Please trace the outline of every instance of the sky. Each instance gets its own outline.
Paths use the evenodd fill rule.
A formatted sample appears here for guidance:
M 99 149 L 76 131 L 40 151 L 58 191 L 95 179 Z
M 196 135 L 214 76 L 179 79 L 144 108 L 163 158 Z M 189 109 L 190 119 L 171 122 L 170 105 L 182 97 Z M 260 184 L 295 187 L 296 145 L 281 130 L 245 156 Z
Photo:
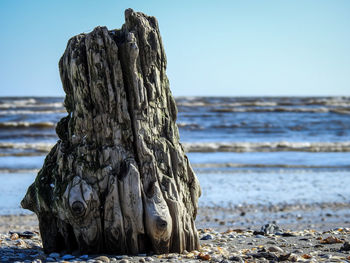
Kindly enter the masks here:
M 346 0 L 263 0 L 186 0 L 169 1 L 161 0 L 108 1 L 86 0 L 34 1 L 0 0 L 0 96 L 64 96 L 58 69 L 58 62 L 64 51 L 69 38 L 83 32 L 89 32 L 98 25 L 106 26 L 110 29 L 120 28 L 124 22 L 124 9 L 129 8 L 157 17 L 168 61 L 167 74 L 170 81 L 170 87 L 174 96 L 350 96 L 350 1 Z

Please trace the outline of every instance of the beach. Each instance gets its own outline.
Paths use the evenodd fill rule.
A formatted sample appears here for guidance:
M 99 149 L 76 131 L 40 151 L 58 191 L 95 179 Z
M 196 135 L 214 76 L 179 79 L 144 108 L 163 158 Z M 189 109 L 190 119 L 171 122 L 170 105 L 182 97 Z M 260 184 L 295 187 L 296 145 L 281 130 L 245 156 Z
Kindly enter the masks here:
M 2 24 L 0 119 L 0 263 L 120 263 L 215 262 L 219 263 L 286 262 L 350 262 L 350 52 L 350 1 L 321 1 L 171 1 L 2 1 L 0 11 Z
M 350 228 L 345 226 L 349 226 L 349 204 L 321 204 L 316 206 L 254 207 L 238 207 L 233 209 L 213 208 L 200 208 L 196 223 L 199 233 L 201 248 L 197 251 L 191 251 L 180 254 L 173 253 L 160 255 L 144 254 L 135 256 L 121 255 L 81 255 L 73 253 L 55 253 L 45 254 L 42 250 L 42 246 L 39 232 L 37 219 L 35 215 L 14 215 L 0 216 L 0 256 L 1 262 L 116 262 L 197 262 L 207 261 L 214 262 L 272 262 L 286 261 L 293 262 L 350 262 L 350 247 L 349 242 Z
M 136 257 L 108 255 L 107 258 L 95 255 L 83 256 L 75 254 L 45 255 L 42 248 L 37 218 L 30 212 L 21 208 L 19 204 L 29 186 L 34 180 L 44 161 L 45 156 L 57 140 L 55 125 L 66 113 L 63 107 L 63 98 L 0 98 L 0 207 L 0 262 L 46 262 L 74 261 L 81 262 L 143 262 L 147 261 L 164 262 L 178 261 L 257 262 L 262 261 L 349 262 L 347 245 L 350 223 L 350 196 L 346 186 L 350 184 L 350 120 L 350 98 L 346 97 L 235 97 L 180 97 L 176 99 L 179 112 L 177 121 L 181 141 L 202 188 L 196 224 L 201 240 L 201 249 L 184 255 L 140 255 Z M 262 233 L 261 227 L 267 224 L 279 227 L 274 233 Z

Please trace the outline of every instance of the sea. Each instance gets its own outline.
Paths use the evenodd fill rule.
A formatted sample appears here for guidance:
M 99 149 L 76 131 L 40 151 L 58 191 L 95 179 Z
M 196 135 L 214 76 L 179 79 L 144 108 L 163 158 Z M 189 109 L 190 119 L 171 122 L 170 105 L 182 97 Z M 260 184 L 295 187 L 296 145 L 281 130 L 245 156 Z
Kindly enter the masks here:
M 177 121 L 181 141 L 202 188 L 202 195 L 199 201 L 199 207 L 232 207 L 256 204 L 268 205 L 279 204 L 349 203 L 350 195 L 348 188 L 350 184 L 350 97 L 177 97 L 178 116 Z M 0 97 L 0 215 L 30 213 L 20 207 L 20 202 L 29 186 L 34 180 L 38 171 L 42 167 L 45 156 L 58 139 L 55 130 L 56 123 L 67 114 L 61 97 Z

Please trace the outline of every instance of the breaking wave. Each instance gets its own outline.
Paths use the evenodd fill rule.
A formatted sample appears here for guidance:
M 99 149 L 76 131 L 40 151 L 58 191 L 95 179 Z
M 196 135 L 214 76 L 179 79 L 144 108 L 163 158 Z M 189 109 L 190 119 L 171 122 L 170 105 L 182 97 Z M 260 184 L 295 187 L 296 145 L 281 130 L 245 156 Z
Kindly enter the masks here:
M 350 114 L 350 108 L 341 109 L 339 108 L 335 109 L 324 107 L 310 108 L 304 107 L 306 108 L 298 107 L 300 108 L 292 107 L 280 107 L 258 108 L 248 107 L 242 108 L 244 107 L 240 108 L 215 108 L 211 109 L 211 112 L 225 113 L 226 112 L 285 112 L 306 113 L 326 113 L 331 112 L 341 114 Z
M 31 108 L 29 109 L 35 110 L 35 108 L 44 108 L 42 107 L 49 108 L 63 108 L 63 102 L 61 101 L 57 101 L 57 98 L 55 101 L 49 102 L 44 102 L 45 98 L 24 98 L 20 99 L 8 98 L 0 98 L 0 109 L 10 109 L 27 108 Z
M 176 100 L 178 106 L 189 107 L 201 107 L 205 106 L 226 107 L 265 107 L 288 106 L 315 106 L 338 107 L 350 107 L 350 101 L 349 97 L 284 97 L 260 97 L 262 98 L 254 97 L 177 97 Z
M 35 110 L 37 111 L 29 110 L 1 110 L 0 112 L 0 116 L 15 115 L 25 115 L 42 114 L 49 114 L 47 115 L 54 114 L 58 114 L 67 113 L 65 109 L 59 109 L 55 110 Z
M 350 152 L 350 141 L 348 142 L 247 142 L 209 143 L 183 143 L 186 152 L 191 152 L 276 152 L 291 151 L 314 152 Z
M 298 152 L 350 152 L 350 142 L 230 142 L 226 143 L 182 143 L 186 152 L 238 152 L 289 152 L 293 151 Z M 2 143 L 0 145 L 0 156 L 28 156 L 48 153 L 54 145 L 54 143 Z
M 46 143 L 42 142 L 38 143 L 19 143 L 5 142 L 1 142 L 0 145 L 0 151 L 2 156 L 24 156 L 35 155 L 35 153 L 39 153 L 43 154 L 49 152 L 54 145 L 53 143 Z
M 44 129 L 47 128 L 54 128 L 56 124 L 52 122 L 0 122 L 0 129 L 6 129 L 6 128 L 10 129 L 19 128 L 17 129 L 30 128 Z
M 190 123 L 182 122 L 178 122 L 177 125 L 179 128 L 188 129 L 202 129 L 204 128 L 200 125 L 196 123 Z

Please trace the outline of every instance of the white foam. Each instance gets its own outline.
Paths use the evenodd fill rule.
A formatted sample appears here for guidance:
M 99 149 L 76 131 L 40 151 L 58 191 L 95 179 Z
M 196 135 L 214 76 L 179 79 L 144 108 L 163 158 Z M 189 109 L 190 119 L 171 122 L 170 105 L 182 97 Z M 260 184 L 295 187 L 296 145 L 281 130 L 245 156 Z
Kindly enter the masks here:
M 33 128 L 53 128 L 55 127 L 55 123 L 51 122 L 0 122 L 0 128 L 28 128 L 32 127 Z
M 4 103 L 0 103 L 0 109 L 7 109 L 24 108 L 22 107 L 31 108 L 49 107 L 52 108 L 61 108 L 63 107 L 63 103 L 61 102 L 45 103 L 41 103 L 37 101 L 34 99 L 25 99 L 23 100 L 15 100 L 7 101 L 7 99 Z
M 0 111 L 0 115 L 6 115 L 4 116 L 11 115 L 16 115 L 39 114 L 46 114 L 63 113 L 67 113 L 65 109 L 59 109 L 55 110 L 40 110 L 36 111 L 28 110 L 2 110 Z
M 218 142 L 184 143 L 182 144 L 187 152 L 269 152 L 292 151 L 319 152 L 350 152 L 350 141 L 340 142 L 293 142 L 282 141 L 278 142 Z
M 49 152 L 54 145 L 53 143 L 47 143 L 43 142 L 37 143 L 13 143 L 1 142 L 0 145 L 0 149 L 11 149 L 26 150 L 30 149 L 42 152 Z

